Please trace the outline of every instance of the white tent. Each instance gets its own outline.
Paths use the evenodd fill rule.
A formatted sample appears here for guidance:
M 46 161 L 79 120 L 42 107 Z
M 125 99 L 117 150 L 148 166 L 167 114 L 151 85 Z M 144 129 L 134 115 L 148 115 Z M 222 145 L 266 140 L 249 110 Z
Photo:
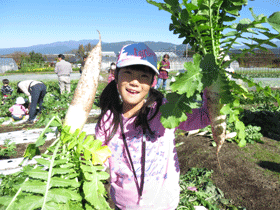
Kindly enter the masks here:
M 3 72 L 9 71 L 18 70 L 18 67 L 16 63 L 13 58 L 0 58 L 0 73 L 5 73 Z

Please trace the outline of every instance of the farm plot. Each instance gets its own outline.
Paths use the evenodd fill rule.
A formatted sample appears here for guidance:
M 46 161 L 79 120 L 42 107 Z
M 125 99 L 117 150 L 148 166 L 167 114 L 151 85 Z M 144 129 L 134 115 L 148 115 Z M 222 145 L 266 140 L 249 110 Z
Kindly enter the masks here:
M 193 205 L 203 205 L 207 206 L 207 203 L 201 201 L 201 197 L 213 204 L 219 205 L 218 209 L 234 209 L 233 206 L 240 207 L 237 209 L 277 209 L 280 205 L 280 155 L 280 139 L 278 136 L 277 125 L 269 126 L 266 115 L 260 118 L 259 114 L 265 110 L 270 113 L 271 117 L 270 121 L 279 122 L 278 115 L 278 109 L 274 105 L 275 101 L 268 101 L 265 95 L 258 94 L 254 101 L 246 100 L 240 100 L 240 104 L 246 107 L 247 112 L 243 116 L 244 122 L 249 119 L 252 121 L 245 123 L 262 127 L 261 134 L 265 137 L 260 137 L 260 142 L 256 141 L 253 136 L 245 147 L 241 148 L 237 146 L 233 139 L 226 142 L 220 153 L 220 159 L 222 170 L 219 169 L 215 154 L 215 150 L 212 139 L 208 136 L 194 135 L 181 131 L 177 131 L 176 140 L 181 173 L 181 182 L 182 190 L 180 207 L 185 206 L 191 199 Z M 15 145 L 16 154 L 9 157 L 13 158 L 22 157 L 26 148 L 28 143 Z M 1 193 L 7 193 L 14 176 L 10 175 L 10 183 L 6 180 L 0 188 Z M 22 130 L 23 127 L 11 126 L 0 127 L 0 133 L 4 134 L 8 127 L 13 130 Z M 49 140 L 40 150 L 44 152 L 53 141 Z M 32 132 L 28 130 L 29 126 L 25 126 L 23 131 Z M 114 207 L 112 202 L 109 197 L 109 202 L 112 208 Z M 91 125 L 89 130 L 94 130 L 94 125 Z M 109 183 L 105 187 L 109 190 Z M 200 177 L 197 181 L 194 177 Z M 276 95 L 278 90 L 274 90 Z M 256 117 L 259 121 L 257 124 Z M 268 107 L 271 107 L 269 112 Z

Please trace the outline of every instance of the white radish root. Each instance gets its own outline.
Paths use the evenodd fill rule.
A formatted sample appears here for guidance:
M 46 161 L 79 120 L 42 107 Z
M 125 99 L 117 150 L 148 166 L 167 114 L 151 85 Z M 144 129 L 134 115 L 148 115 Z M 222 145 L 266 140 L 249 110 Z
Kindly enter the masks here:
M 220 168 L 221 170 L 221 166 L 219 161 L 218 154 L 225 140 L 226 136 L 226 115 L 222 115 L 221 116 L 220 111 L 224 104 L 220 104 L 219 99 L 220 101 L 220 97 L 219 94 L 215 91 L 213 91 L 213 88 L 208 88 L 207 91 L 206 95 L 207 99 L 207 106 L 211 123 L 211 128 L 213 136 L 213 138 L 217 145 L 216 153 L 218 162 Z
M 77 128 L 81 131 L 88 117 L 94 101 L 96 92 L 98 85 L 99 76 L 101 67 L 101 62 L 102 58 L 101 53 L 101 36 L 98 30 L 99 36 L 99 40 L 98 44 L 94 47 L 88 56 L 80 79 L 75 90 L 73 98 L 69 107 L 65 118 L 64 125 L 71 126 L 70 132 L 73 133 Z

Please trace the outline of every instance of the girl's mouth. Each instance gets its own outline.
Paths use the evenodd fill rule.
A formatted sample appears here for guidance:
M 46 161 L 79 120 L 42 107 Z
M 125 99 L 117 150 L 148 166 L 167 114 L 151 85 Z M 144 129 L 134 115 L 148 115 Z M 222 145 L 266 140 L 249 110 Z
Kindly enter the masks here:
M 139 92 L 134 90 L 128 89 L 126 89 L 128 93 L 133 94 L 138 94 Z

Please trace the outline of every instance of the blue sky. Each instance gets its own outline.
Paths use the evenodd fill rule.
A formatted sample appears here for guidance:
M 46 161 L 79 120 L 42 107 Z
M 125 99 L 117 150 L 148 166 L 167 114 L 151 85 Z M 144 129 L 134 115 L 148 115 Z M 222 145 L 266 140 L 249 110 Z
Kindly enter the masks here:
M 144 0 L 23 0 L 0 0 L 0 48 L 25 47 L 40 44 L 45 44 L 60 41 L 91 39 L 98 39 L 97 28 L 101 33 L 102 41 L 107 42 L 117 42 L 130 40 L 133 41 L 157 41 L 170 42 L 176 44 L 181 44 L 184 39 L 180 39 L 169 30 L 170 19 L 171 15 L 163 10 L 159 11 L 157 7 L 149 4 Z M 249 7 L 253 7 L 255 14 L 264 14 L 268 16 L 277 11 L 280 11 L 280 0 L 257 0 L 253 1 L 249 1 L 248 5 L 241 12 L 242 18 L 248 18 L 252 19 L 249 11 Z M 160 3 L 164 0 L 156 0 Z

